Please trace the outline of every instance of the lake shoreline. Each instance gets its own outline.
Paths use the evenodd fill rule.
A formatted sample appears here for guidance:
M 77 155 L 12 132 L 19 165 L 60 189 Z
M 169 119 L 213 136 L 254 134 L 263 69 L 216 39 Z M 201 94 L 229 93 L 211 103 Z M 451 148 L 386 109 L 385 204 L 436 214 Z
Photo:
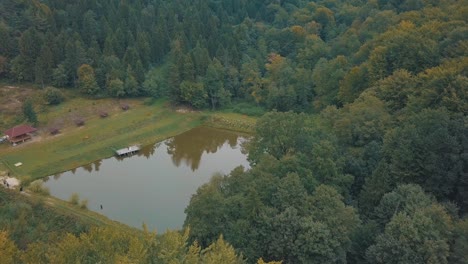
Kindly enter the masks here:
M 84 127 L 69 127 L 57 136 L 46 135 L 42 132 L 41 139 L 15 147 L 5 146 L 0 147 L 0 171 L 8 171 L 25 184 L 52 175 L 68 171 L 114 155 L 114 149 L 125 147 L 136 143 L 146 146 L 160 142 L 199 126 L 204 126 L 244 133 L 250 133 L 254 130 L 246 129 L 252 127 L 257 119 L 238 114 L 214 112 L 196 112 L 180 113 L 171 107 L 164 101 L 157 102 L 151 106 L 145 105 L 140 101 L 133 104 L 133 108 L 125 112 L 112 112 L 108 118 L 92 118 L 88 120 Z M 16 168 L 11 165 L 21 161 L 23 166 Z M 225 122 L 217 122 L 221 119 Z
M 123 158 L 112 158 L 104 159 L 59 175 L 55 175 L 45 178 L 41 185 L 49 191 L 50 195 L 65 201 L 74 201 L 72 206 L 78 204 L 78 198 L 85 200 L 88 209 L 106 216 L 113 220 L 138 228 L 145 222 L 151 229 L 155 228 L 159 230 L 172 229 L 181 229 L 185 217 L 184 210 L 189 203 L 191 197 L 200 186 L 208 182 L 215 173 L 229 174 L 233 169 L 239 166 L 249 168 L 246 154 L 242 152 L 241 146 L 248 138 L 241 133 L 204 126 L 199 126 L 179 135 L 161 142 L 142 148 L 137 154 Z M 73 194 L 75 199 L 70 198 Z

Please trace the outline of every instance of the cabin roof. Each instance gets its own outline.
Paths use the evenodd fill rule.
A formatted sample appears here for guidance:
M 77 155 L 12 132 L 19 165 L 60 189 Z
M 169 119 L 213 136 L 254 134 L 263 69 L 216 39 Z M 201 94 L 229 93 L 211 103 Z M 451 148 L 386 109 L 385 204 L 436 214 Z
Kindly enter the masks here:
M 37 129 L 31 126 L 22 124 L 24 125 L 19 125 L 9 129 L 4 132 L 4 134 L 8 136 L 10 138 L 14 138 L 19 136 L 37 131 Z

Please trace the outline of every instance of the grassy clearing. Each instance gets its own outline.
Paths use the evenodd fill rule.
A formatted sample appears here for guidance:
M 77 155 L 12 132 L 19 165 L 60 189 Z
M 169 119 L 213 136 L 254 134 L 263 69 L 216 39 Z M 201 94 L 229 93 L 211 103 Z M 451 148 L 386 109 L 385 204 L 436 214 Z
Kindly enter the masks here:
M 254 128 L 257 118 L 248 116 L 241 114 L 235 113 L 221 112 L 216 113 L 211 113 L 205 123 L 205 125 L 212 127 L 242 132 L 250 134 L 254 132 Z
M 63 119 L 67 114 L 76 111 L 87 121 L 84 127 L 74 127 L 73 122 L 64 122 L 61 129 L 61 134 L 54 136 L 48 134 L 47 130 L 40 131 L 33 141 L 14 147 L 4 144 L 0 148 L 0 159 L 7 168 L 17 177 L 26 182 L 71 169 L 87 164 L 99 159 L 112 156 L 115 150 L 132 144 L 150 144 L 178 134 L 202 124 L 203 115 L 199 113 L 178 113 L 173 111 L 162 102 L 158 102 L 150 106 L 143 105 L 140 101 L 131 101 L 131 109 L 125 112 L 119 109 L 119 105 L 112 100 L 88 100 L 80 98 L 56 107 L 52 107 L 47 111 L 43 111 L 40 115 L 40 120 L 46 120 L 53 123 L 58 119 Z M 95 113 L 95 109 L 104 107 L 108 109 L 109 117 L 102 119 Z M 18 162 L 22 162 L 23 166 L 17 167 L 12 165 Z

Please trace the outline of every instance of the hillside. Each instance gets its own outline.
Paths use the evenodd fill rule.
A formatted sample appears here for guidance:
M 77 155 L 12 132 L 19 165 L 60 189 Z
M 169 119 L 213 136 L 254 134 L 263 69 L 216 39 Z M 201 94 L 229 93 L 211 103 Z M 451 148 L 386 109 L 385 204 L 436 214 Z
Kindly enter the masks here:
M 220 243 L 220 235 L 235 248 L 237 254 L 217 263 L 255 262 L 260 259 L 292 263 L 468 263 L 468 214 L 468 1 L 446 0 L 351 0 L 212 1 L 114 0 L 93 1 L 33 0 L 5 0 L 0 2 L 0 80 L 5 83 L 31 83 L 38 89 L 54 89 L 88 98 L 137 98 L 141 96 L 169 100 L 171 104 L 214 112 L 213 123 L 224 123 L 219 111 L 258 116 L 253 139 L 245 146 L 251 166 L 250 170 L 236 169 L 227 175 L 214 177 L 197 191 L 186 210 L 185 227 L 191 231 L 181 234 L 185 252 Z M 1 113 L 10 124 L 32 121 L 30 111 L 23 114 Z M 177 258 L 180 263 L 211 263 L 204 259 L 192 262 L 171 251 L 161 263 Z M 118 259 L 123 263 L 131 263 L 135 248 L 125 247 Z M 78 248 L 87 246 L 85 237 L 93 231 L 83 230 L 79 238 L 68 238 Z M 83 253 L 107 261 L 104 250 Z M 32 103 L 20 96 L 15 102 L 26 106 Z M 33 102 L 36 112 L 42 104 Z M 152 262 L 150 257 L 139 262 Z M 19 244 L 9 233 L 9 239 Z

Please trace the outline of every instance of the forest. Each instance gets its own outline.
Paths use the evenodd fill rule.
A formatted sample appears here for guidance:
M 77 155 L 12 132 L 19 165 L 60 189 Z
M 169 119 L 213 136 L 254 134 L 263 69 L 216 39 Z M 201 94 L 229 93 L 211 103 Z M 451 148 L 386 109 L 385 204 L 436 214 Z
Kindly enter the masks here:
M 165 98 L 174 104 L 212 111 L 227 109 L 258 117 L 253 138 L 244 147 L 251 165 L 250 169 L 239 167 L 227 175 L 217 175 L 199 189 L 186 209 L 185 231 L 168 233 L 157 239 L 148 231 L 138 237 L 116 229 L 89 226 L 70 220 L 62 232 L 49 230 L 46 224 L 18 223 L 41 206 L 18 201 L 0 192 L 0 252 L 11 257 L 11 263 L 233 263 L 262 263 L 269 260 L 290 263 L 468 263 L 468 0 L 315 0 L 218 0 L 171 1 L 155 0 L 1 0 L 0 5 L 0 81 L 8 83 L 31 83 L 42 89 L 73 90 L 88 98 L 114 97 L 119 98 L 138 97 Z M 39 222 L 48 215 L 38 213 L 34 219 Z

